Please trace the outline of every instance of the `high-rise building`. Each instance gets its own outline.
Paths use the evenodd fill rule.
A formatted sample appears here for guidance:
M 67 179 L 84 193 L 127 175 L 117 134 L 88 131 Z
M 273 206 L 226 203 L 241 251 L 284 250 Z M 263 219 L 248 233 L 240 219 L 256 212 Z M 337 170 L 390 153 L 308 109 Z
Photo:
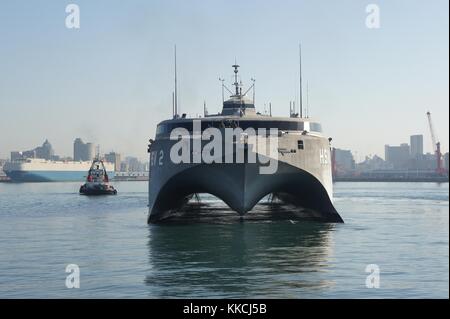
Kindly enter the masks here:
M 74 161 L 81 161 L 83 156 L 83 150 L 84 144 L 81 138 L 76 138 L 74 142 L 74 144 L 73 157 Z
M 22 158 L 23 156 L 22 152 L 14 151 L 13 150 L 10 154 L 11 161 L 16 161 Z
M 128 172 L 128 166 L 127 162 L 121 162 L 120 169 L 121 172 Z
M 6 162 L 6 160 L 0 159 L 0 178 L 4 179 L 6 176 L 6 175 L 3 170 L 3 167 Z
M 384 170 L 389 169 L 389 165 L 380 157 L 376 155 L 371 156 L 373 157 L 367 156 L 366 157 L 364 161 L 357 164 L 357 168 L 360 172 L 361 171 Z
M 117 172 L 121 170 L 121 156 L 119 153 L 113 152 L 108 153 L 110 154 L 105 154 L 105 158 L 107 162 L 114 163 L 114 170 Z
M 394 169 L 403 169 L 407 168 L 409 159 L 410 159 L 410 148 L 408 144 L 404 143 L 399 146 L 393 146 L 385 145 L 385 160 L 390 164 L 391 164 Z
M 142 171 L 141 166 L 141 164 L 138 159 L 139 158 L 128 156 L 125 159 L 125 161 L 128 165 L 128 171 L 136 172 L 137 171 Z
M 19 152 L 15 151 L 11 152 L 11 161 L 14 161 L 23 158 L 37 158 L 49 160 L 54 160 L 55 156 L 52 146 L 47 139 L 45 141 L 42 146 L 39 146 L 31 150 Z
M 420 159 L 423 155 L 423 135 L 414 135 L 410 136 L 410 154 L 411 158 L 416 159 Z
M 334 151 L 335 157 L 336 169 L 342 173 L 348 172 L 355 169 L 355 161 L 352 154 L 350 150 L 336 149 Z
M 52 146 L 47 139 L 46 139 L 42 146 L 35 148 L 36 156 L 37 158 L 41 158 L 49 160 L 54 156 L 54 151 L 52 147 Z
M 86 143 L 85 146 L 86 155 L 86 159 L 89 161 L 93 160 L 96 154 L 95 153 L 95 145 L 92 143 Z
M 448 174 L 449 170 L 449 153 L 447 153 L 449 152 L 445 153 L 443 157 L 444 161 L 444 167 Z
M 130 156 L 126 156 L 122 164 L 126 163 L 124 164 L 126 165 L 121 165 L 121 171 L 136 172 L 144 172 L 149 170 L 149 164 L 148 162 L 142 163 L 138 158 Z
M 81 138 L 76 138 L 74 142 L 74 146 L 73 157 L 74 161 L 92 161 L 95 156 L 95 147 L 93 143 L 84 143 Z

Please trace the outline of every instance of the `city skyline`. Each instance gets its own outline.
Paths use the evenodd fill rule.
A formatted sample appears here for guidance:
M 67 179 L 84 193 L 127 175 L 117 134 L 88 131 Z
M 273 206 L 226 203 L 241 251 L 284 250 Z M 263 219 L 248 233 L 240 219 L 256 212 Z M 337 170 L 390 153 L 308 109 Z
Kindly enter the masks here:
M 59 154 L 71 154 L 72 140 L 77 137 L 103 145 L 104 152 L 115 151 L 145 159 L 148 139 L 153 138 L 157 123 L 171 117 L 173 81 L 173 45 L 177 43 L 179 66 L 179 92 L 181 112 L 195 116 L 203 113 L 203 100 L 211 113 L 219 112 L 222 97 L 219 76 L 229 80 L 232 73 L 231 66 L 235 58 L 240 65 L 243 83 L 248 87 L 252 77 L 256 78 L 256 107 L 264 113 L 264 104 L 271 102 L 274 116 L 289 115 L 289 101 L 298 99 L 298 42 L 302 43 L 303 65 L 303 97 L 306 101 L 306 82 L 309 88 L 310 114 L 321 121 L 326 135 L 333 137 L 333 147 L 354 150 L 361 161 L 366 155 L 376 154 L 384 158 L 384 145 L 408 143 L 410 135 L 423 134 L 425 152 L 432 152 L 426 112 L 432 112 L 435 129 L 444 153 L 448 151 L 448 9 L 448 2 L 404 1 L 379 1 L 381 25 L 380 29 L 368 29 L 365 24 L 367 4 L 359 1 L 347 1 L 345 6 L 332 2 L 313 3 L 304 1 L 266 2 L 255 10 L 253 2 L 207 2 L 203 1 L 151 3 L 136 0 L 129 5 L 114 1 L 76 1 L 80 8 L 81 26 L 77 31 L 64 27 L 65 4 L 18 2 L 5 3 L 0 18 L 1 55 L 0 66 L 8 76 L 0 78 L 0 158 L 8 158 L 11 151 L 32 148 L 48 138 Z M 235 4 L 248 14 L 245 19 L 232 19 Z M 176 26 L 171 23 L 172 19 L 177 19 Z
M 53 149 L 49 140 L 46 138 L 42 146 L 37 146 L 32 150 L 15 150 L 10 152 L 10 156 L 6 158 L 0 158 L 4 160 L 13 159 L 13 154 L 27 157 L 32 152 L 36 152 L 32 157 L 40 158 L 40 156 L 36 156 L 39 152 L 46 144 L 50 146 L 51 151 L 51 155 L 64 160 L 71 159 L 78 161 L 89 161 L 94 158 L 94 154 L 98 152 L 106 158 L 111 154 L 115 154 L 120 157 L 125 154 L 124 158 L 134 158 L 142 160 L 130 154 L 126 154 L 112 150 L 101 150 L 100 145 L 89 142 L 84 143 L 82 138 L 77 137 L 73 140 L 73 144 L 72 156 L 65 154 L 61 155 Z M 386 157 L 386 149 L 389 148 L 407 147 L 408 158 L 416 158 L 425 155 L 436 156 L 434 150 L 428 151 L 424 150 L 424 134 L 414 134 L 409 136 L 409 143 L 392 144 L 388 143 L 384 145 L 384 152 L 380 154 L 368 154 L 360 158 L 355 150 L 336 147 L 333 149 L 349 152 L 354 159 L 356 164 L 364 162 L 368 158 L 375 156 L 382 158 L 384 160 L 389 161 Z M 441 152 L 441 156 L 449 152 Z M 148 158 L 143 158 L 144 162 L 148 161 Z

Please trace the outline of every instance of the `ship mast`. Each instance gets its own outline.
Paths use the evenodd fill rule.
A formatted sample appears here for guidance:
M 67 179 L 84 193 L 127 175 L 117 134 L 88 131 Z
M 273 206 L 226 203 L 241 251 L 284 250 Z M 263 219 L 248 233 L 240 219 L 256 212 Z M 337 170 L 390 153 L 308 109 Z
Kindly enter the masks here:
M 306 85 L 306 99 L 305 116 L 307 118 L 309 118 L 309 84 L 307 80 Z
M 177 59 L 176 44 L 174 47 L 174 86 L 174 109 L 175 113 L 174 116 L 175 118 L 178 117 L 178 105 L 177 86 Z
M 238 98 L 240 96 L 239 87 L 240 85 L 238 81 L 238 69 L 240 66 L 235 62 L 236 63 L 232 66 L 235 70 L 234 69 L 235 77 L 235 82 L 232 84 L 235 86 L 235 90 L 236 90 L 235 94 Z
M 300 101 L 299 110 L 300 118 L 304 117 L 303 116 L 303 112 L 302 95 L 302 67 L 301 48 L 301 44 L 299 44 L 299 103 Z

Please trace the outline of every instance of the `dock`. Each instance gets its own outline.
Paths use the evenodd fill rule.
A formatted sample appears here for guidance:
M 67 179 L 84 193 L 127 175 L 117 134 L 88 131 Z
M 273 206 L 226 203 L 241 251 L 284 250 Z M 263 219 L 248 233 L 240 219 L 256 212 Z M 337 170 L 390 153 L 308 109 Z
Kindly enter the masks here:
M 116 172 L 113 180 L 116 181 L 148 181 L 149 179 L 149 172 Z

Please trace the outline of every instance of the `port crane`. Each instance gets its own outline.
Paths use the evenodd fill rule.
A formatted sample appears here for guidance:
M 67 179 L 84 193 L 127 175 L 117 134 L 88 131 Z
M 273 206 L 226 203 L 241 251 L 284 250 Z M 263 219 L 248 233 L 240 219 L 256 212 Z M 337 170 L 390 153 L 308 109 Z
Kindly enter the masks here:
M 436 141 L 436 137 L 431 117 L 431 114 L 428 110 L 427 114 L 428 122 L 432 141 L 432 145 L 434 152 L 436 156 L 436 172 L 440 175 L 444 175 L 445 171 L 442 164 L 442 159 L 441 146 L 439 141 Z

